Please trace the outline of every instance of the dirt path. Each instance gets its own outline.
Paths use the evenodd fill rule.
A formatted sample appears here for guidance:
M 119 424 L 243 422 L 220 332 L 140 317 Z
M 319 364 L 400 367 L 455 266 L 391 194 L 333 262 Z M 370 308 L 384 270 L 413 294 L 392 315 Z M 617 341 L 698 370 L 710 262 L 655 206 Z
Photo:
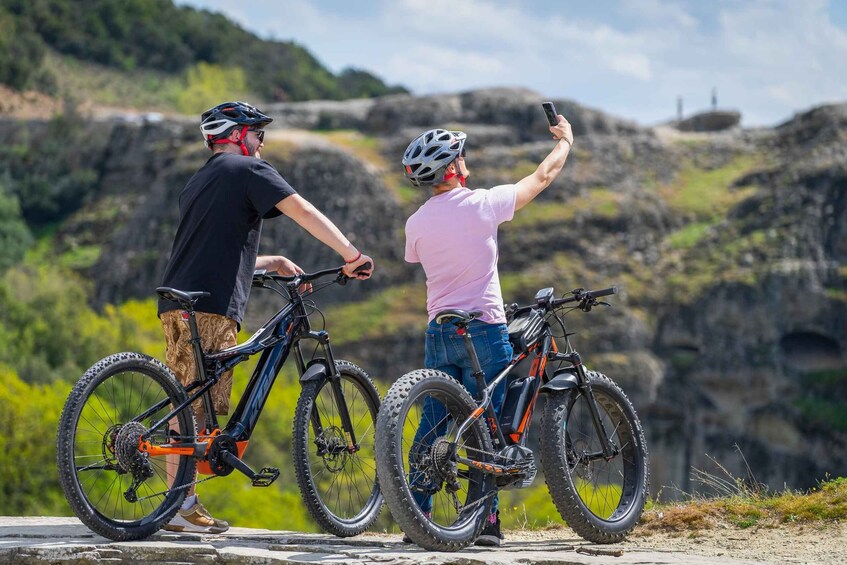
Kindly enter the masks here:
M 847 565 L 847 523 L 820 526 L 800 525 L 787 525 L 775 528 L 768 527 L 740 529 L 729 527 L 721 527 L 697 532 L 671 535 L 666 533 L 643 536 L 635 535 L 623 545 L 629 548 L 650 548 L 661 551 L 686 552 L 712 557 L 718 562 L 724 558 L 743 559 L 784 564 L 803 563 L 821 565 Z

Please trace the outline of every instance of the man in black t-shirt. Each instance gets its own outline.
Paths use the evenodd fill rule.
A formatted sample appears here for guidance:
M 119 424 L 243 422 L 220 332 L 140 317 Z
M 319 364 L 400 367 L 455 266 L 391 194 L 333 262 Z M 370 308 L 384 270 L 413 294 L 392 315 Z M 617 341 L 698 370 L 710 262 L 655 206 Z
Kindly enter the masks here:
M 290 186 L 273 166 L 260 158 L 265 126 L 273 120 L 252 106 L 243 102 L 228 102 L 215 107 L 202 114 L 200 127 L 206 144 L 214 153 L 188 182 L 179 197 L 179 222 L 170 258 L 161 285 L 188 291 L 206 291 L 212 294 L 196 303 L 198 327 L 204 350 L 218 350 L 236 345 L 236 333 L 243 319 L 255 269 L 264 269 L 286 275 L 303 272 L 295 263 L 282 256 L 257 256 L 262 220 L 285 214 L 345 259 L 344 274 L 361 279 L 370 278 L 374 261 L 356 249 L 334 224 Z M 177 304 L 160 299 L 158 310 L 167 342 L 167 363 L 185 387 L 196 378 L 190 335 Z M 164 529 L 205 533 L 222 533 L 230 527 L 226 522 L 212 517 L 199 501 L 192 485 L 181 510 Z M 216 414 L 228 414 L 232 378 L 231 370 L 210 390 Z M 198 428 L 202 429 L 206 420 L 201 401 L 193 403 Z M 354 274 L 354 270 L 368 262 L 372 265 L 368 270 Z

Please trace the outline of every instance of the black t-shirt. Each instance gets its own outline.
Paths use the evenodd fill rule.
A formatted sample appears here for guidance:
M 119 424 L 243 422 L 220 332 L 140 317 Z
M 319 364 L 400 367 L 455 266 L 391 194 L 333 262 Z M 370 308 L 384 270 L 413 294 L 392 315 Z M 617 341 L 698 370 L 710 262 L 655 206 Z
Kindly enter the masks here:
M 296 192 L 268 162 L 252 157 L 228 153 L 219 153 L 212 156 L 203 167 L 194 174 L 181 193 L 179 199 L 179 221 L 171 255 L 164 274 L 162 285 L 185 291 L 206 291 L 212 293 L 210 297 L 199 300 L 195 305 L 198 311 L 223 315 L 235 320 L 238 324 L 242 322 L 249 294 L 258 251 L 262 219 L 275 217 L 282 214 L 274 205 Z M 158 314 L 179 308 L 178 304 L 160 298 Z

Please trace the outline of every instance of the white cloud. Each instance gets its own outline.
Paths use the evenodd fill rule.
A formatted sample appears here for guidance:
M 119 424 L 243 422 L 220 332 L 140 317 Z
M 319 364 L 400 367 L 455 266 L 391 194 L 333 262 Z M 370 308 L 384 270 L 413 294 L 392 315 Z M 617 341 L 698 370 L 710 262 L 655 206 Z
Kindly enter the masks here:
M 550 97 L 571 97 L 582 103 L 648 124 L 673 117 L 678 95 L 684 98 L 687 113 L 709 107 L 711 88 L 717 87 L 721 105 L 741 109 L 747 124 L 774 123 L 821 101 L 847 98 L 847 31 L 832 22 L 830 11 L 839 7 L 821 0 L 717 0 L 710 2 L 654 0 L 623 0 L 598 4 L 547 0 L 525 0 L 519 3 L 503 0 L 380 0 L 364 5 L 341 4 L 330 1 L 260 0 L 238 5 L 222 0 L 185 0 L 222 11 L 247 28 L 277 39 L 297 41 L 335 72 L 348 65 L 369 70 L 392 84 L 402 84 L 419 93 L 457 91 L 483 86 L 524 86 Z

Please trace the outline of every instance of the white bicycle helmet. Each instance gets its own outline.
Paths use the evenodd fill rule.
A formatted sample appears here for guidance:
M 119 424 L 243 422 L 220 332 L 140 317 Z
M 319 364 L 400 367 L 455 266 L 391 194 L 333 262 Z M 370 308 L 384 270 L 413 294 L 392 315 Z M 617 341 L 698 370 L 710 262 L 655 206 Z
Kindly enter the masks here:
M 444 181 L 444 175 L 446 167 L 460 156 L 464 155 L 464 146 L 467 136 L 464 132 L 441 129 L 432 129 L 421 134 L 410 143 L 405 152 L 402 160 L 405 170 L 406 177 L 416 186 L 439 184 Z
M 256 126 L 262 128 L 274 120 L 250 104 L 239 101 L 222 103 L 208 110 L 202 114 L 200 127 L 205 143 L 209 147 L 226 135 L 232 127 L 239 126 L 245 127 Z

